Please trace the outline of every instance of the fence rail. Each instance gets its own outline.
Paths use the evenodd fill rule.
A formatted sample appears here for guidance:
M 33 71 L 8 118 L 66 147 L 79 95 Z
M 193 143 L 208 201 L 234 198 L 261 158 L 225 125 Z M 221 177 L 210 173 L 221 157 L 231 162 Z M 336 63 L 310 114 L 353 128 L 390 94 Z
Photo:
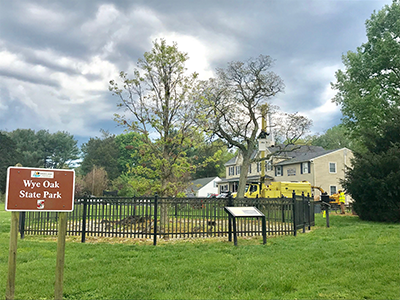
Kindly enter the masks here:
M 229 231 L 228 224 L 228 216 L 223 208 L 227 206 L 254 206 L 266 215 L 266 229 L 268 235 L 296 235 L 299 230 L 304 231 L 314 225 L 314 205 L 312 199 L 303 195 L 299 197 L 293 194 L 293 198 L 262 198 L 254 199 L 242 198 L 236 199 L 230 198 L 175 198 L 145 197 L 124 198 L 120 197 L 75 198 L 74 210 L 67 214 L 67 235 L 81 236 L 81 241 L 85 242 L 86 236 L 138 238 L 154 239 L 154 245 L 159 237 L 177 238 L 227 236 Z M 58 217 L 58 212 L 24 212 L 20 225 L 21 236 L 26 234 L 37 235 L 57 235 Z M 246 236 L 262 235 L 262 225 L 260 220 L 253 218 L 240 218 L 237 223 L 237 235 Z

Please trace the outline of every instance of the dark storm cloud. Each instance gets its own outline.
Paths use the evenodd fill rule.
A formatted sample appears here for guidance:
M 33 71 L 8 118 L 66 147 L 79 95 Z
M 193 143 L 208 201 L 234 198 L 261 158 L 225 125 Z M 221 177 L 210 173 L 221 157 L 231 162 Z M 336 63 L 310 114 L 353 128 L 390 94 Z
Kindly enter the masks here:
M 341 66 L 341 55 L 350 50 L 354 51 L 366 40 L 364 23 L 374 10 L 380 10 L 384 4 L 390 4 L 391 0 L 375 1 L 305 1 L 287 0 L 281 1 L 207 0 L 197 1 L 177 0 L 171 1 L 149 0 L 125 1 L 26 1 L 0 1 L 0 111 L 1 116 L 0 129 L 12 130 L 22 126 L 41 129 L 37 126 L 70 131 L 77 136 L 86 137 L 98 132 L 100 128 L 116 133 L 123 132 L 112 119 L 116 108 L 116 100 L 107 90 L 107 81 L 116 78 L 120 70 L 131 70 L 143 53 L 151 49 L 151 37 L 169 34 L 192 37 L 206 47 L 208 68 L 225 67 L 229 61 L 238 60 L 243 61 L 261 54 L 269 55 L 276 60 L 272 70 L 282 78 L 286 86 L 285 93 L 277 96 L 274 102 L 289 112 L 297 111 L 325 116 L 323 121 L 315 117 L 313 130 L 321 132 L 340 122 L 340 113 L 337 109 L 331 113 L 326 112 L 327 108 L 320 108 L 330 99 L 329 82 L 334 80 L 334 72 Z M 25 90 L 24 82 L 39 86 L 34 90 L 25 92 L 33 95 L 28 101 L 21 101 L 24 94 L 15 88 L 16 80 Z M 1 51 L 16 56 L 16 66 L 12 66 L 1 58 Z M 52 101 L 61 107 L 55 107 L 44 116 L 39 113 L 49 108 L 45 101 Z M 43 67 L 44 71 L 39 77 L 35 67 Z M 26 103 L 39 107 L 34 112 Z M 19 124 L 20 115 L 26 116 Z M 192 52 L 189 57 L 196 57 Z
M 59 83 L 57 81 L 49 79 L 37 77 L 33 74 L 22 73 L 17 71 L 0 69 L 0 77 L 3 77 L 16 79 L 24 82 L 28 82 L 30 83 L 44 85 L 53 87 L 57 88 L 59 87 Z

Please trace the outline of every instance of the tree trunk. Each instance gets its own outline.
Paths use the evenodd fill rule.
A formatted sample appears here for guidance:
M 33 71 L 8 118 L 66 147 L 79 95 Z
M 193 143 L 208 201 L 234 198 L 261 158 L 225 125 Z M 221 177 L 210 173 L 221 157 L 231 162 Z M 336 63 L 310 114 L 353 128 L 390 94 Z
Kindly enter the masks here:
M 239 180 L 239 184 L 238 188 L 237 195 L 238 198 L 242 198 L 244 197 L 245 189 L 247 181 L 247 175 L 249 167 L 250 162 L 250 158 L 252 151 L 247 150 L 246 152 L 242 152 L 243 161 L 242 163 L 240 176 Z

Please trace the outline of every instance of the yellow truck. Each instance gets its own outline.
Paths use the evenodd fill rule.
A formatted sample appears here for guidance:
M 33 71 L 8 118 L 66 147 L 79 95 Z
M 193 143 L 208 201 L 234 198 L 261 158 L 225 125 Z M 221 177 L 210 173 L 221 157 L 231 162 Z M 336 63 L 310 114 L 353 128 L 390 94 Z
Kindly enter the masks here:
M 293 192 L 294 190 L 296 195 L 302 195 L 303 191 L 306 197 L 308 193 L 311 197 L 311 184 L 308 182 L 272 182 L 268 185 L 262 184 L 262 188 L 260 192 L 260 189 L 261 184 L 258 183 L 250 184 L 249 185 L 244 196 L 246 198 L 267 198 L 292 197 Z

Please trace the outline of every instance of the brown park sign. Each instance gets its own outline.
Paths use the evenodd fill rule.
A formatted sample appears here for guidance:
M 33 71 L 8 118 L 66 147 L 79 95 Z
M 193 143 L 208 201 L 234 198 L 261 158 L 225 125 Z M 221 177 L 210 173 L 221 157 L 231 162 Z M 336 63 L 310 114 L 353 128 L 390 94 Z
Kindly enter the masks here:
M 9 167 L 7 174 L 6 199 L 6 203 L 5 210 L 10 211 L 73 211 L 74 199 L 75 175 L 74 170 L 52 169 L 29 168 L 17 167 Z

